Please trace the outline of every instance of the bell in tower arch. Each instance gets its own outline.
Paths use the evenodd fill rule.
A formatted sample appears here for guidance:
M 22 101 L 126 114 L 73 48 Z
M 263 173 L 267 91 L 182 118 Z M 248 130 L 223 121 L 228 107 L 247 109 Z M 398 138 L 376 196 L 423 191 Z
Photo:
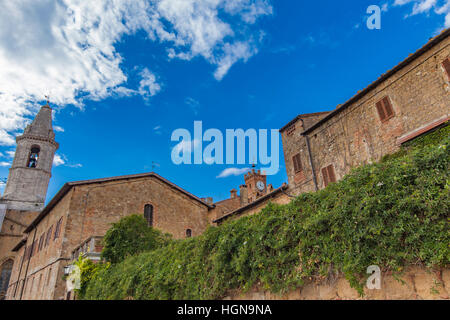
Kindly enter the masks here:
M 30 168 L 36 168 L 39 157 L 40 149 L 38 146 L 33 146 L 31 149 L 30 155 L 28 161 L 27 167 Z

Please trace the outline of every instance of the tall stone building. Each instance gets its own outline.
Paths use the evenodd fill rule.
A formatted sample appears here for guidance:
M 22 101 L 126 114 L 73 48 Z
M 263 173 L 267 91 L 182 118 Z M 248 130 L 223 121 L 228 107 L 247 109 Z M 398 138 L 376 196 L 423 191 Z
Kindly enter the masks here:
M 26 127 L 24 133 L 16 138 L 17 146 L 13 162 L 2 199 L 2 203 L 7 204 L 8 208 L 16 210 L 39 211 L 43 208 L 51 175 L 51 171 L 55 152 L 58 148 L 58 144 L 55 140 L 55 134 L 52 127 L 52 110 L 48 104 L 42 107 L 32 123 Z
M 43 208 L 50 178 L 54 155 L 58 147 L 52 127 L 52 111 L 49 104 L 43 105 L 32 123 L 26 127 L 24 133 L 16 138 L 17 146 L 12 166 L 9 171 L 9 175 L 3 196 L 0 200 L 0 299 L 4 298 L 9 281 L 16 254 L 11 250 L 23 236 L 23 231 L 32 220 L 37 216 L 39 211 Z

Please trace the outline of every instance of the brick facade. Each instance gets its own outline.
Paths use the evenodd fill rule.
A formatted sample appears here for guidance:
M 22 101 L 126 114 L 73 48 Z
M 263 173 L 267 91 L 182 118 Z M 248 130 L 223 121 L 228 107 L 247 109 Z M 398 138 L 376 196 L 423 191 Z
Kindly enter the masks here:
M 398 151 L 402 143 L 448 121 L 450 114 L 450 80 L 443 64 L 450 56 L 450 28 L 431 41 L 424 47 L 349 101 L 328 114 L 318 115 L 300 115 L 281 130 L 286 166 L 290 187 L 298 194 L 324 188 L 329 180 L 329 171 L 337 181 L 344 177 L 354 167 L 378 161 L 384 156 Z M 293 157 L 299 153 L 303 169 L 299 172 L 294 172 Z M 379 111 L 380 101 L 388 101 L 392 111 Z M 308 120 L 315 118 L 316 122 L 312 126 Z
M 104 235 L 114 222 L 125 216 L 135 214 L 144 214 L 144 205 L 149 204 L 153 205 L 153 226 L 160 230 L 171 234 L 177 239 L 185 238 L 187 229 L 192 230 L 192 237 L 201 234 L 209 224 L 207 218 L 208 210 L 212 207 L 172 184 L 168 184 L 164 179 L 154 174 L 145 174 L 114 179 L 74 183 L 70 187 L 63 187 L 63 195 L 54 197 L 59 199 L 54 203 L 50 202 L 41 214 L 27 229 L 27 241 L 19 248 L 17 260 L 13 268 L 8 294 L 8 299 L 65 299 L 65 283 L 63 279 L 63 268 L 72 261 L 72 251 L 78 247 L 82 242 L 94 235 Z M 32 247 L 35 242 L 33 253 L 30 259 L 23 259 L 26 249 Z M 46 241 L 49 230 L 51 230 L 49 241 Z M 59 236 L 55 237 L 59 228 Z M 22 289 L 24 282 L 26 286 Z

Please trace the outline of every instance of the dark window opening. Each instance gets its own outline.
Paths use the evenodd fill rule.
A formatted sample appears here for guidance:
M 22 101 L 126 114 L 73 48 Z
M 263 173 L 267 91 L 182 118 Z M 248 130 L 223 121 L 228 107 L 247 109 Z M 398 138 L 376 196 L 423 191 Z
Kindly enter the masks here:
M 5 298 L 9 283 L 13 265 L 13 260 L 8 260 L 0 266 L 0 300 L 4 300 Z
M 191 229 L 187 229 L 186 232 L 186 238 L 191 238 L 192 236 L 192 230 Z
M 153 206 L 149 204 L 146 204 L 144 208 L 144 217 L 146 220 L 149 227 L 153 227 Z
M 47 247 L 49 244 L 52 232 L 52 230 L 53 226 L 52 226 L 48 229 L 45 243 L 45 247 Z
M 296 128 L 295 124 L 287 128 L 286 133 L 287 136 L 291 136 L 295 132 Z
M 296 154 L 293 158 L 294 171 L 295 173 L 299 173 L 299 172 L 303 171 L 303 169 L 300 154 Z
M 39 158 L 40 148 L 36 146 L 35 146 L 31 148 L 30 156 L 29 157 L 27 167 L 30 168 L 35 168 L 37 167 L 37 163 Z
M 336 178 L 333 165 L 331 165 L 322 169 L 322 173 L 325 187 L 326 187 L 331 183 L 332 183 L 336 182 Z
M 62 221 L 63 218 L 61 217 L 58 221 L 56 226 L 55 228 L 54 239 L 52 240 L 56 240 L 59 237 L 60 233 L 60 232 Z
M 381 121 L 384 122 L 388 120 L 394 116 L 395 115 L 393 109 L 392 105 L 388 96 L 376 103 L 376 107 Z
M 45 232 L 40 236 L 39 243 L 39 247 L 38 251 L 41 251 L 43 248 L 44 242 Z

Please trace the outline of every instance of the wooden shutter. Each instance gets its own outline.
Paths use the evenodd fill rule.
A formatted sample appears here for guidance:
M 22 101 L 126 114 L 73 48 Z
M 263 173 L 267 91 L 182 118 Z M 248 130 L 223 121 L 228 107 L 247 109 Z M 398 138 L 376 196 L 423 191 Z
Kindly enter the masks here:
M 63 218 L 61 217 L 58 221 L 55 229 L 54 240 L 55 240 L 59 237 L 62 221 Z
M 44 241 L 45 231 L 41 236 L 39 242 L 39 251 L 41 251 L 43 247 Z
M 324 182 L 325 187 L 326 187 L 331 183 L 332 183 L 336 182 L 336 178 L 333 165 L 329 165 L 331 166 L 324 167 L 322 170 L 322 174 Z
M 333 183 L 336 182 L 336 178 L 333 165 L 329 165 L 327 169 L 328 173 L 329 182 Z
M 446 59 L 443 63 L 443 66 L 446 72 L 449 79 L 450 81 L 450 58 Z
M 52 232 L 52 225 L 48 230 L 46 240 L 45 246 L 48 246 L 49 244 Z
M 394 111 L 392 105 L 388 96 L 387 96 L 383 98 L 383 99 L 376 103 L 376 107 L 381 121 L 383 122 L 386 121 L 394 116 Z
M 389 98 L 387 97 L 386 96 L 383 100 L 384 110 L 385 108 L 385 113 L 387 118 L 391 118 L 394 114 L 392 106 Z
M 386 119 L 386 115 L 384 111 L 383 102 L 381 101 L 379 101 L 376 105 L 377 110 L 381 121 L 384 121 Z
M 294 172 L 297 173 L 301 172 L 303 170 L 301 160 L 300 154 L 296 154 L 293 158 Z

